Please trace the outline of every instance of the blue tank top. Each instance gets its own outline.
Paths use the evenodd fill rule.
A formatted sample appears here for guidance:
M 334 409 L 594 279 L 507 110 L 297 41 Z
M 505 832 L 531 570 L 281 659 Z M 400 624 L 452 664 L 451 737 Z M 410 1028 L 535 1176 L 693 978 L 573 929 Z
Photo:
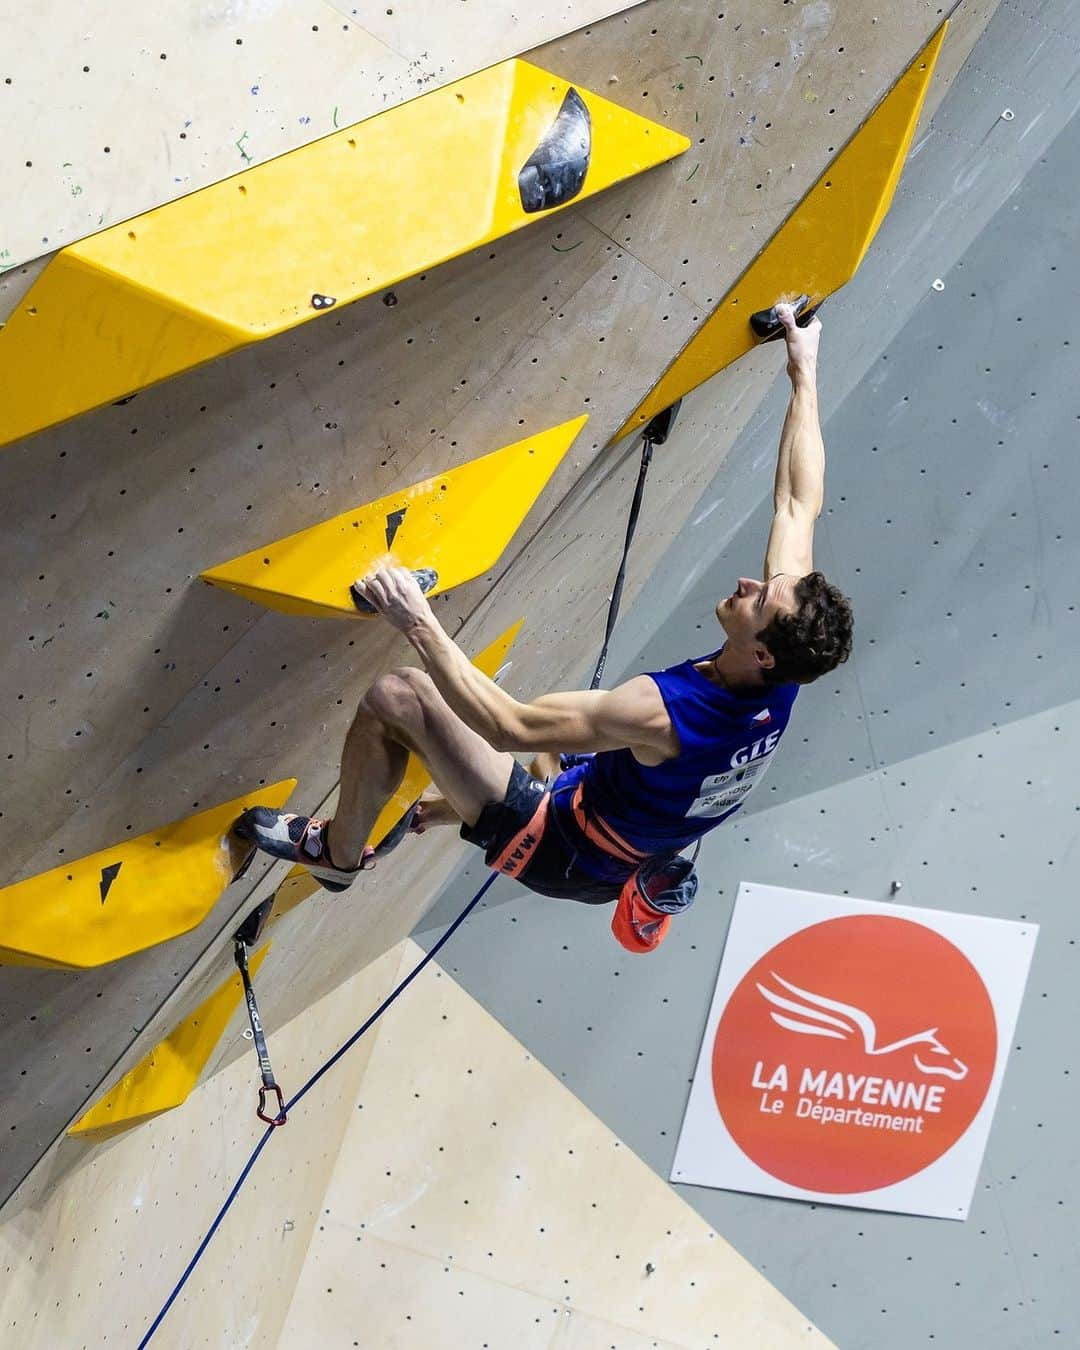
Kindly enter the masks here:
M 571 814 L 572 787 L 582 784 L 584 805 L 635 849 L 650 854 L 685 848 L 738 810 L 766 774 L 785 729 L 800 685 L 765 686 L 748 693 L 736 693 L 709 680 L 695 665 L 717 655 L 712 653 L 649 675 L 657 684 L 679 741 L 679 755 L 657 766 L 642 765 L 628 749 L 595 753 L 564 771 L 554 782 L 552 803 L 565 834 L 582 842 Z M 585 844 L 581 859 L 604 878 L 628 875 L 628 867 Z

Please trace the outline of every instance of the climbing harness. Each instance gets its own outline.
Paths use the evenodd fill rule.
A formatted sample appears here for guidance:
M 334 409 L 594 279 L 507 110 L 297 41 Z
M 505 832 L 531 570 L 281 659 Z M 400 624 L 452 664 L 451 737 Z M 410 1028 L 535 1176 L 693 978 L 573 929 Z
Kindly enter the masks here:
M 634 868 L 622 886 L 611 921 L 612 934 L 624 948 L 637 954 L 655 950 L 667 935 L 672 916 L 690 907 L 697 893 L 698 881 L 694 865 L 700 848 L 699 838 L 691 860 L 674 850 L 648 855 L 633 847 L 585 802 L 583 786 L 580 781 L 573 792 L 571 807 L 575 823 L 583 835 L 598 849 L 614 859 Z
M 513 878 L 518 876 L 533 857 L 543 837 L 547 825 L 551 801 L 551 792 L 544 791 L 534 812 L 525 825 L 513 835 L 499 855 L 489 864 L 495 873 Z

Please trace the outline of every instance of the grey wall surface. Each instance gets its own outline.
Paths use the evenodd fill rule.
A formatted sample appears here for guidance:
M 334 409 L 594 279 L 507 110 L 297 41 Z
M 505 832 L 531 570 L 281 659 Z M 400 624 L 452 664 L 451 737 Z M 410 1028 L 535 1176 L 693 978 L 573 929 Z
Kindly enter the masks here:
M 910 161 L 894 207 L 858 277 L 825 308 L 820 387 L 828 458 L 827 508 L 819 529 L 817 563 L 851 594 L 857 613 L 857 649 L 849 665 L 802 694 L 780 761 L 745 813 L 714 833 L 702 849 L 702 895 L 660 951 L 645 961 L 622 952 L 595 910 L 538 899 L 502 881 L 441 959 L 450 971 L 663 1177 L 668 1175 L 736 890 L 741 879 L 884 901 L 897 880 L 903 903 L 1039 922 L 1040 939 L 971 1216 L 962 1224 L 685 1187 L 675 1188 L 845 1350 L 904 1350 L 917 1345 L 1013 1350 L 1080 1344 L 1076 1119 L 1080 1105 L 1072 1029 L 1080 1022 L 1080 955 L 1076 895 L 1080 810 L 1074 751 L 1080 744 L 1080 536 L 1074 523 L 1080 495 L 1080 211 L 1080 3 L 1003 4 Z M 712 605 L 740 573 L 758 575 L 768 526 L 772 466 L 787 390 L 782 378 L 619 630 L 609 680 L 717 646 Z M 426 920 L 420 939 L 430 944 L 476 889 L 484 869 L 472 858 Z M 677 472 L 677 431 L 653 471 Z M 694 399 L 715 398 L 722 376 Z

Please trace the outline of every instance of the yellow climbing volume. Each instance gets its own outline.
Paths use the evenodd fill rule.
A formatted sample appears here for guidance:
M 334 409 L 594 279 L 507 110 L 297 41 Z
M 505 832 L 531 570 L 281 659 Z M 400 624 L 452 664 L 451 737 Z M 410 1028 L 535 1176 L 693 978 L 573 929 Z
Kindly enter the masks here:
M 228 833 L 234 820 L 254 800 L 275 806 L 283 805 L 297 782 L 289 778 L 161 828 L 84 857 L 0 890 L 0 964 L 71 969 L 95 967 L 130 955 L 187 932 L 201 922 L 233 878 L 245 852 Z
M 0 446 L 126 395 L 415 275 L 676 156 L 690 145 L 686 138 L 524 61 L 511 59 L 73 244 L 57 253 L 0 332 Z
M 494 565 L 584 424 L 584 416 L 552 428 L 202 572 L 203 579 L 273 609 L 294 615 L 360 618 L 349 585 L 385 559 L 413 569 L 432 568 L 438 575 L 430 595 L 438 594 L 482 574 Z
M 853 277 L 891 204 L 948 24 L 937 33 L 711 314 L 616 435 L 616 440 L 646 424 L 653 416 L 738 359 L 756 343 L 748 320 L 752 312 L 769 308 L 778 300 L 807 294 L 818 303 Z

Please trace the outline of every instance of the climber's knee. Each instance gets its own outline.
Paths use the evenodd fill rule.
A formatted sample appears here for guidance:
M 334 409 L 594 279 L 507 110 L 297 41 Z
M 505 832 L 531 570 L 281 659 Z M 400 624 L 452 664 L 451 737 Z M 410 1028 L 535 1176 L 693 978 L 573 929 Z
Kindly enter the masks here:
M 423 723 L 425 708 L 437 694 L 434 683 L 426 673 L 415 668 L 405 667 L 387 673 L 379 677 L 367 691 L 361 702 L 361 709 L 370 713 L 386 724 L 406 730 L 416 729 Z

